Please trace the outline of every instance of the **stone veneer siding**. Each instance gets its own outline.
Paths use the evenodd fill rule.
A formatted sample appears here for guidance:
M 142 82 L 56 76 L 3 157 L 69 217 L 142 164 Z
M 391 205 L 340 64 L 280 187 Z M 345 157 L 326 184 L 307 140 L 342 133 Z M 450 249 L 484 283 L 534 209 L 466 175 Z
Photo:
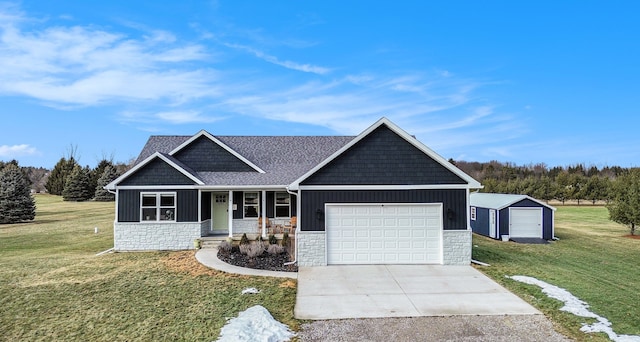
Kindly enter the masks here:
M 203 231 L 208 228 L 204 227 L 209 221 L 202 222 L 204 223 L 194 222 L 186 223 L 182 222 L 168 223 L 126 223 L 118 222 L 114 223 L 114 249 L 117 251 L 160 250 L 181 250 L 194 249 L 194 240 L 200 238 Z
M 300 231 L 296 233 L 297 247 L 297 260 L 298 266 L 304 267 L 313 266 L 326 266 L 326 240 L 324 231 Z
M 470 230 L 443 230 L 443 265 L 470 265 L 471 261 L 471 253 L 472 235 Z M 325 232 L 317 232 L 301 231 L 296 234 L 298 254 L 297 257 L 298 265 L 302 267 L 315 266 L 326 266 L 326 245 Z
M 472 230 L 443 230 L 443 265 L 470 265 L 471 261 L 472 243 Z

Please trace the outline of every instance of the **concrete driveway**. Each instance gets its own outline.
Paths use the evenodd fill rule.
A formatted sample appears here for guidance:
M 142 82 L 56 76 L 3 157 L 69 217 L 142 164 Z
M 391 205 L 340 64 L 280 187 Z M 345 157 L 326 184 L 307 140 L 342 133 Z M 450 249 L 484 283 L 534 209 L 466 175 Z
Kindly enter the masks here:
M 347 266 L 301 267 L 298 272 L 298 289 L 294 314 L 297 319 L 321 320 L 328 319 L 436 316 L 465 315 L 541 314 L 539 311 L 470 266 L 414 265 L 354 265 Z

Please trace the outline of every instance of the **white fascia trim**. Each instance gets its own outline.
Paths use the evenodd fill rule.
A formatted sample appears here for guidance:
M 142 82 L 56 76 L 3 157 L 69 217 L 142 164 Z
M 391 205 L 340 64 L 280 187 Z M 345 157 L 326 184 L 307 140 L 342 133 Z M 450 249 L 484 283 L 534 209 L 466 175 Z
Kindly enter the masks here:
M 501 210 L 511 206 L 512 205 L 525 199 L 527 199 L 539 204 L 552 210 L 552 211 L 556 211 L 556 208 L 536 199 L 531 197 L 527 195 L 521 195 L 522 197 L 518 199 L 512 201 L 500 207 L 494 209 Z
M 198 186 L 190 185 L 145 185 L 135 186 L 131 185 L 129 186 L 118 186 L 117 189 L 120 190 L 144 190 L 142 191 L 151 190 L 196 190 L 200 188 Z
M 173 155 L 203 135 L 230 153 L 255 170 L 260 173 L 264 173 L 266 172 L 256 165 L 234 150 L 227 145 L 223 143 L 205 130 L 202 130 L 196 134 L 177 147 L 168 154 Z
M 417 148 L 435 160 L 449 170 L 467 182 L 466 188 L 479 189 L 483 187 L 480 183 L 450 163 L 442 157 L 422 143 L 385 117 L 382 118 L 365 130 L 351 141 L 333 154 L 292 183 L 291 188 L 296 189 L 298 188 L 301 182 L 316 172 L 367 136 L 376 129 L 382 125 L 386 125 L 387 127 Z
M 280 190 L 285 191 L 287 187 L 283 186 L 220 186 L 198 185 L 129 185 L 127 186 L 118 186 L 117 189 L 122 190 L 133 190 L 160 189 L 158 190 L 167 189 L 193 189 L 206 191 L 209 190 L 213 190 L 218 191 L 222 190 L 226 191 L 231 190 L 251 190 L 255 191 L 270 190 Z
M 181 167 L 176 164 L 168 158 L 159 152 L 155 152 L 155 153 L 148 157 L 144 160 L 136 165 L 119 177 L 110 183 L 103 188 L 110 190 L 115 190 L 118 183 L 119 183 L 145 166 L 157 157 L 161 159 L 175 169 L 192 180 L 199 185 L 205 185 L 199 178 L 188 172 Z
M 469 189 L 468 184 L 446 184 L 442 185 L 311 185 L 307 186 L 303 185 L 298 187 L 299 190 L 413 190 L 436 189 Z

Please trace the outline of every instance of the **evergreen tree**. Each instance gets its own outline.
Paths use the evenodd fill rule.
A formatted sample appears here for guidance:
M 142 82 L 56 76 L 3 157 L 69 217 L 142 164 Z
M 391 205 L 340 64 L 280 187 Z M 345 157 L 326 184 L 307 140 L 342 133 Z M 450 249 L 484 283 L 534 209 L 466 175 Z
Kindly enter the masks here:
M 64 201 L 84 201 L 90 199 L 93 195 L 93 191 L 89 191 L 90 181 L 89 168 L 83 168 L 78 165 L 76 165 L 71 173 L 68 177 L 62 194 Z
M 47 180 L 45 187 L 50 194 L 57 195 L 62 195 L 64 189 L 66 184 L 67 179 L 74 169 L 78 164 L 72 155 L 69 159 L 61 158 L 52 171 Z
M 118 177 L 115 167 L 109 165 L 105 167 L 103 172 L 100 178 L 98 179 L 94 197 L 95 201 L 115 201 L 115 195 L 111 193 L 104 189 L 104 185 L 105 186 Z
M 35 203 L 33 198 L 30 193 L 30 188 L 25 178 L 23 173 L 17 165 L 11 164 L 7 164 L 0 172 L 0 223 L 14 223 L 32 220 L 35 218 Z
M 611 220 L 629 226 L 631 235 L 635 235 L 636 227 L 640 222 L 640 169 L 631 169 L 626 173 L 621 175 L 613 182 L 612 191 L 612 197 L 611 201 L 607 206 Z
M 102 176 L 106 168 L 110 166 L 114 166 L 112 162 L 106 159 L 102 159 L 98 164 L 95 169 L 91 170 L 90 175 L 91 182 L 90 187 L 95 193 L 95 191 L 99 180 Z

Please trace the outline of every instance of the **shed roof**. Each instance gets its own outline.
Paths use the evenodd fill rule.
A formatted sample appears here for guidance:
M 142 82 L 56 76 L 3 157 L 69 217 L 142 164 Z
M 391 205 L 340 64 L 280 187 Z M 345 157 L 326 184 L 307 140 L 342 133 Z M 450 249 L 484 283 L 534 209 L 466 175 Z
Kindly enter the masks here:
M 525 199 L 528 199 L 553 210 L 556 210 L 556 208 L 536 199 L 526 195 L 510 194 L 486 193 L 476 193 L 470 193 L 470 205 L 472 206 L 499 210 L 510 206 Z

